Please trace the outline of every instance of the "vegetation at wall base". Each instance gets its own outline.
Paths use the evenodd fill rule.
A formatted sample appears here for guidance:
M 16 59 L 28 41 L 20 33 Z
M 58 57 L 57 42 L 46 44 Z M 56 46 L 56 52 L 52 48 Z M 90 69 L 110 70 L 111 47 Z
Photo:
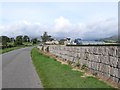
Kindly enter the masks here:
M 31 56 L 32 56 L 33 63 L 40 78 L 42 82 L 44 88 L 97 88 L 95 89 L 100 88 L 106 88 L 104 89 L 108 88 L 112 90 L 117 90 L 113 88 L 102 81 L 100 81 L 96 78 L 90 76 L 86 77 L 80 77 L 84 75 L 84 73 L 79 71 L 74 71 L 70 65 L 66 65 L 62 64 L 54 59 L 55 58 L 52 58 L 48 56 L 42 54 L 37 48 L 33 48 L 31 52 Z

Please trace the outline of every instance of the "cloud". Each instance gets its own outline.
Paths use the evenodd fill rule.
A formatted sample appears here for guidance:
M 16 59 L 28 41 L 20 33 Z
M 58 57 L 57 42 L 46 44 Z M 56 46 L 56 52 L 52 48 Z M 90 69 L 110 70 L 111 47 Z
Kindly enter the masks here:
M 68 31 L 69 33 L 69 29 L 72 25 L 72 23 L 67 19 L 61 16 L 62 17 L 60 17 L 55 20 L 54 27 L 53 28 L 54 32 L 66 32 Z M 66 31 L 64 31 L 64 30 L 65 30 Z
M 55 20 L 55 22 L 56 22 L 54 27 L 56 27 L 52 29 L 55 31 L 56 36 L 67 37 L 77 38 L 88 39 L 96 39 L 109 37 L 113 35 L 116 35 L 118 32 L 118 27 L 117 20 L 115 18 L 111 18 L 100 20 L 93 21 L 88 23 L 76 23 L 74 24 L 72 23 L 67 19 L 63 17 L 61 17 Z
M 23 20 L 24 21 L 20 21 L 11 25 L 4 26 L 0 26 L 0 32 L 1 30 L 0 35 L 6 35 L 12 37 L 14 37 L 18 35 L 28 35 L 32 37 L 38 37 L 39 35 L 39 38 L 42 32 L 42 30 L 46 29 L 45 28 L 44 25 L 39 24 L 41 23 L 33 23 Z
M 80 38 L 85 39 L 102 38 L 107 37 L 117 34 L 118 31 L 117 20 L 113 18 L 110 18 L 105 20 L 95 21 L 88 23 L 73 23 L 69 21 L 70 20 L 66 18 L 61 16 L 62 17 L 60 17 L 56 19 L 55 19 L 53 23 L 51 21 L 52 25 L 44 25 L 38 22 L 33 23 L 31 22 L 25 21 L 27 20 L 20 21 L 16 23 L 14 23 L 10 25 L 0 25 L 0 35 L 6 35 L 11 37 L 15 36 L 14 37 L 18 35 L 28 35 L 32 37 L 39 37 L 44 33 L 42 32 L 46 31 L 50 34 L 55 37 L 63 37 Z
M 108 19 L 99 21 L 89 24 L 86 26 L 88 29 L 88 31 L 84 34 L 84 38 L 88 38 L 86 39 L 91 38 L 100 38 L 109 37 L 113 35 L 117 35 L 118 33 L 118 24 L 117 20 L 114 19 L 114 18 L 110 18 Z

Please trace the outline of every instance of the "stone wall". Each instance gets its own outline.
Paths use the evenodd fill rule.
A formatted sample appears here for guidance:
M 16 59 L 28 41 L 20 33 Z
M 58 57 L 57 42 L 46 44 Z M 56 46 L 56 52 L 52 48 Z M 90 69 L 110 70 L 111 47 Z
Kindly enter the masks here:
M 118 49 L 120 49 L 116 46 L 63 46 L 55 45 L 51 45 L 50 47 L 49 45 L 49 50 L 48 50 L 48 46 L 47 46 L 46 45 L 44 49 L 45 52 L 46 48 L 47 47 L 47 52 L 48 51 L 51 53 L 55 55 L 64 59 L 65 60 L 70 61 L 74 63 L 80 63 L 80 66 L 86 65 L 91 73 L 94 74 L 96 74 L 98 77 L 103 78 L 108 81 L 111 81 L 117 83 L 119 86 L 120 82 L 120 62 L 119 57 L 120 59 L 120 53 Z

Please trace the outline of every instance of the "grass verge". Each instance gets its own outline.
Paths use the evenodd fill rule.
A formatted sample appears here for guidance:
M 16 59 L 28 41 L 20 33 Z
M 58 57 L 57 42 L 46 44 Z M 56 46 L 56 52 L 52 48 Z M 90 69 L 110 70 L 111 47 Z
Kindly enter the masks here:
M 40 78 L 42 82 L 44 88 L 109 88 L 113 89 L 113 88 L 102 81 L 101 81 L 96 78 L 90 76 L 88 77 L 84 77 L 86 78 L 80 77 L 84 74 L 82 72 L 78 71 L 73 71 L 71 66 L 62 64 L 54 59 L 42 54 L 43 53 L 39 52 L 37 48 L 33 48 L 31 52 L 33 63 Z
M 14 47 L 10 48 L 0 49 L 0 54 L 2 54 L 13 50 L 18 49 L 25 47 L 26 46 L 17 46 L 19 47 Z

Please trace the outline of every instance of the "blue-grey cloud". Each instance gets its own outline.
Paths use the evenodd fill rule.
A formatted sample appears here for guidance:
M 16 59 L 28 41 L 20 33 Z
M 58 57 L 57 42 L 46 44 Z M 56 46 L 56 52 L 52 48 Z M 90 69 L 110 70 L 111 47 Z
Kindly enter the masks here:
M 67 19 L 61 16 L 62 17 L 57 18 L 52 25 L 43 25 L 38 22 L 37 23 L 33 23 L 26 21 L 20 21 L 20 22 L 9 25 L 1 25 L 0 28 L 0 35 L 6 35 L 11 37 L 19 35 L 28 35 L 32 37 L 39 37 L 44 33 L 42 32 L 46 31 L 50 34 L 55 37 L 63 37 L 80 38 L 84 39 L 97 38 L 103 38 L 108 37 L 114 35 L 118 33 L 118 29 L 117 29 L 118 27 L 117 20 L 113 18 L 111 18 L 104 20 L 96 21 L 88 23 L 73 23 L 71 22 Z

